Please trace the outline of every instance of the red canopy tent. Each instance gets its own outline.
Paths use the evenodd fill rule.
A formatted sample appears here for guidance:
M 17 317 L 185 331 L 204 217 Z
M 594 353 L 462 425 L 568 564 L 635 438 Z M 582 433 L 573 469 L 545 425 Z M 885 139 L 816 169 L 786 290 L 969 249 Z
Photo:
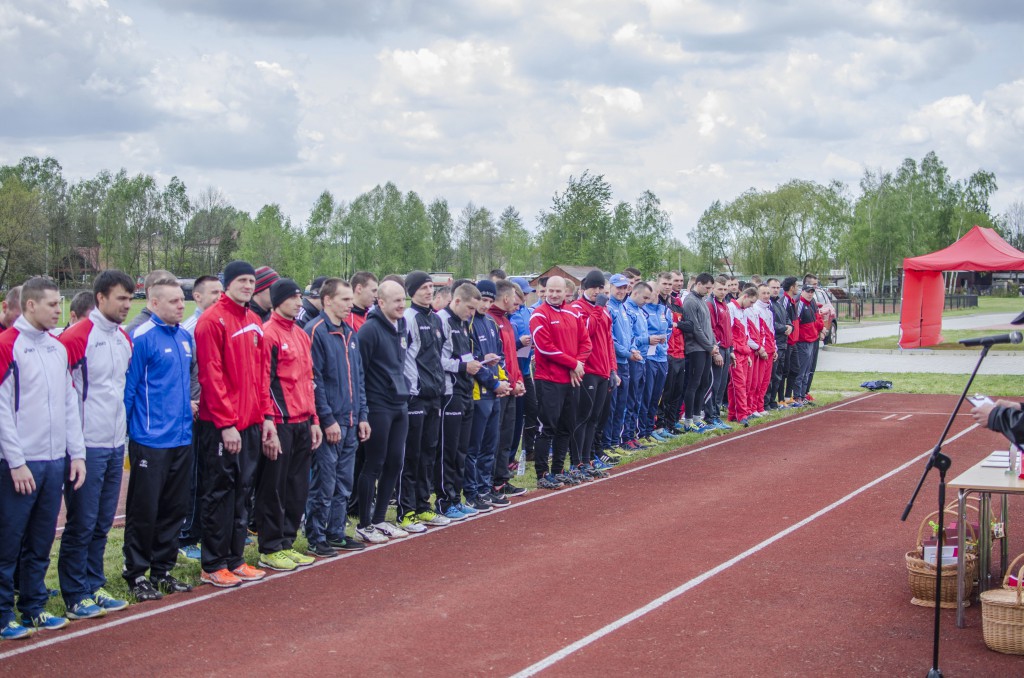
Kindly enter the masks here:
M 968 233 L 947 248 L 925 255 L 904 259 L 904 281 L 901 314 L 900 348 L 917 348 L 935 345 L 941 342 L 942 311 L 944 307 L 945 291 L 942 272 L 956 270 L 979 271 L 1024 271 L 1024 253 L 1011 246 L 993 229 L 974 226 Z

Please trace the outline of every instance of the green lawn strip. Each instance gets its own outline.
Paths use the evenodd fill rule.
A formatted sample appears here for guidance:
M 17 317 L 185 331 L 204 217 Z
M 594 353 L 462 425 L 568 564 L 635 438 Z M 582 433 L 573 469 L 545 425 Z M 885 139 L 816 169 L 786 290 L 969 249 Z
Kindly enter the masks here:
M 115 527 L 110 531 L 105 556 L 105 572 L 107 579 L 107 590 L 116 597 L 124 598 L 135 604 L 128 592 L 128 585 L 122 577 L 123 559 L 123 528 Z M 663 455 L 688 445 L 727 434 L 726 430 L 704 435 L 693 433 L 677 436 L 670 441 L 659 443 L 631 455 L 622 455 L 621 467 L 640 460 Z M 199 562 L 186 560 L 180 556 L 172 574 L 176 577 L 195 586 L 199 585 L 201 569 Z M 819 387 L 819 378 L 822 373 L 816 373 L 815 378 L 815 398 L 819 406 L 828 405 L 857 392 L 855 387 L 829 392 L 823 387 Z M 56 539 L 51 552 L 51 560 L 46 579 L 46 586 L 52 590 L 60 589 L 56 567 L 60 541 Z M 751 420 L 751 428 L 763 426 L 804 411 L 787 409 L 770 412 L 766 417 Z M 534 466 L 529 463 L 523 476 L 513 476 L 512 483 L 536 491 L 536 478 Z M 62 598 L 58 595 L 50 598 L 46 608 L 51 614 L 64 615 L 65 608 Z M 259 558 L 258 546 L 252 545 L 245 548 L 246 563 L 256 566 Z M 305 537 L 300 533 L 294 544 L 294 549 L 304 552 L 307 544 Z M 392 506 L 388 511 L 387 520 L 395 520 L 395 510 Z M 744 430 L 733 424 L 735 430 Z M 349 535 L 354 527 L 350 524 Z
M 960 395 L 968 377 L 968 374 L 960 375 L 922 373 L 846 372 L 829 372 L 817 371 L 814 376 L 812 390 L 817 398 L 819 393 L 831 392 L 836 393 L 845 393 L 868 392 L 859 385 L 871 380 L 888 380 L 894 384 L 891 392 L 929 394 L 945 394 Z M 972 391 L 992 396 L 1019 393 L 1021 380 L 1020 375 L 978 375 L 973 382 Z
M 979 304 L 977 308 L 968 308 L 944 310 L 943 317 L 958 317 L 983 314 L 1019 312 L 1024 309 L 1024 298 L 1006 297 L 979 297 Z M 900 314 L 890 313 L 888 314 L 866 315 L 862 317 L 862 322 L 896 322 L 900 320 Z M 843 328 L 844 319 L 840 318 L 840 330 Z M 848 324 L 853 324 L 853 320 L 844 320 Z
M 942 330 L 942 336 L 945 342 L 927 348 L 931 350 L 967 350 L 980 351 L 980 347 L 964 347 L 957 343 L 961 339 L 991 335 L 992 331 L 982 330 Z M 875 338 L 837 345 L 841 348 L 881 349 L 897 349 L 898 336 L 891 336 Z M 992 347 L 992 351 L 1004 351 L 1015 352 L 1024 351 L 1024 344 L 1000 344 Z

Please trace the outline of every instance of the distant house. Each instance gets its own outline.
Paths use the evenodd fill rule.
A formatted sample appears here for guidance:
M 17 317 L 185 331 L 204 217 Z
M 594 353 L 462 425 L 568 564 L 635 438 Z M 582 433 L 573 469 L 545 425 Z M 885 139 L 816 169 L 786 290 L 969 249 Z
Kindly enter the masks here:
M 538 280 L 543 277 L 559 276 L 571 281 L 574 285 L 578 287 L 587 274 L 594 270 L 598 270 L 598 267 L 589 266 L 557 265 L 552 267 L 535 278 L 530 283 L 532 287 L 537 288 L 540 286 Z
M 75 247 L 71 253 L 60 261 L 55 271 L 55 277 L 61 283 L 67 283 L 74 282 L 81 283 L 89 280 L 99 272 L 109 267 L 102 258 L 100 245 L 89 247 Z
M 436 272 L 430 273 L 431 281 L 436 285 L 442 285 L 446 286 L 451 284 L 454 280 L 454 274 L 451 272 Z

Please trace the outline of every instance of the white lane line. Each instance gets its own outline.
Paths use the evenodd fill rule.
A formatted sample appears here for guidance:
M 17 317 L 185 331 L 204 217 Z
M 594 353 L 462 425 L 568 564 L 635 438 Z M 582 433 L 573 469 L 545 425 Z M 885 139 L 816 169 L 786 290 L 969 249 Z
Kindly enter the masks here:
M 908 419 L 912 417 L 913 415 L 911 414 L 909 414 L 899 418 L 897 421 L 903 421 Z
M 394 548 L 403 543 L 408 543 L 441 531 L 472 523 L 485 517 L 480 516 L 441 527 L 431 528 L 427 533 L 393 542 L 368 547 L 360 552 L 340 553 L 339 557 L 319 560 L 312 565 L 287 572 L 276 573 L 271 577 L 230 589 L 214 589 L 207 593 L 154 609 L 113 619 L 107 617 L 86 628 L 39 640 L 29 640 L 27 645 L 0 654 L 0 660 L 30 652 L 129 623 L 145 619 L 227 594 L 238 593 L 268 582 L 273 582 L 374 550 L 390 546 Z M 500 514 L 536 502 L 560 496 L 637 472 L 722 445 L 743 438 L 765 432 L 848 406 L 876 396 L 876 392 L 855 399 L 826 407 L 798 417 L 788 417 L 772 424 L 752 428 L 746 432 L 724 436 L 719 436 L 717 440 L 685 452 L 658 458 L 651 462 L 629 467 L 597 481 L 552 492 L 543 493 L 526 500 L 517 501 L 509 507 L 493 511 L 487 515 Z
M 896 414 L 891 414 L 887 416 L 882 418 L 882 421 L 884 421 L 888 420 L 897 416 Z
M 539 661 L 513 675 L 512 678 L 525 678 L 535 675 L 589 645 L 653 611 L 749 557 L 848 502 L 873 487 L 917 463 L 933 452 L 929 450 L 922 453 L 786 529 L 781 531 L 732 558 L 707 571 L 647 604 Z M 965 435 L 980 425 L 974 424 L 945 441 L 951 442 Z

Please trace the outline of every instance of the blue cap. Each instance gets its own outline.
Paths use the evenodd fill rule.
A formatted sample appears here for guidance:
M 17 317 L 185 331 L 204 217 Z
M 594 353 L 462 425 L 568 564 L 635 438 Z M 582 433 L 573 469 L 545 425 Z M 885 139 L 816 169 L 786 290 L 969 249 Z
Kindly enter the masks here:
M 482 297 L 488 298 L 492 300 L 496 299 L 496 288 L 495 283 L 489 280 L 478 280 L 476 285 Z
M 522 277 L 510 277 L 510 282 L 517 285 L 524 295 L 529 294 L 534 291 L 527 280 Z
M 620 274 L 615 274 L 610 277 L 610 284 L 614 287 L 625 287 L 629 285 L 629 281 L 624 275 Z

